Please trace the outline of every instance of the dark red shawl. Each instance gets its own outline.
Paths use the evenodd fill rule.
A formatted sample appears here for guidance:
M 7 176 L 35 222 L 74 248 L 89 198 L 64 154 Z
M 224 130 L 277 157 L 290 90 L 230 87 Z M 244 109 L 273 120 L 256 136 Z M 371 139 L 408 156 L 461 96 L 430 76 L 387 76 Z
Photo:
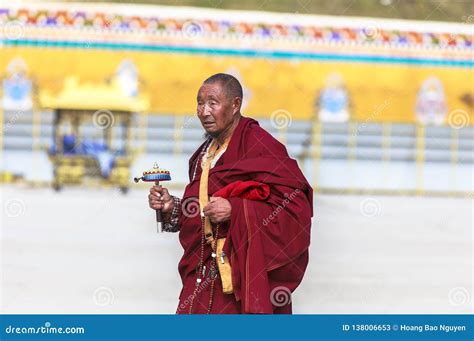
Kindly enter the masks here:
M 233 134 L 227 149 L 209 173 L 209 193 L 212 194 L 233 182 L 250 180 L 269 185 L 270 191 L 268 198 L 264 201 L 251 200 L 240 197 L 231 197 L 232 213 L 230 222 L 221 227 L 220 237 L 227 235 L 227 240 L 224 249 L 230 257 L 232 269 L 235 300 L 240 301 L 240 313 L 291 313 L 291 304 L 284 306 L 279 305 L 281 289 L 293 292 L 301 281 L 308 263 L 308 249 L 310 242 L 310 231 L 312 212 L 312 189 L 299 168 L 296 161 L 289 157 L 285 147 L 259 126 L 257 121 L 249 118 L 242 117 Z M 187 287 L 195 284 L 195 269 L 199 258 L 201 227 L 199 215 L 180 214 L 180 241 L 184 249 L 184 254 L 179 265 L 179 270 L 184 286 L 180 298 L 192 289 Z M 182 203 L 190 202 L 199 195 L 200 165 L 193 182 L 192 175 L 205 143 L 194 153 L 189 162 L 190 183 L 186 187 Z M 206 250 L 206 258 L 210 256 L 210 250 Z M 215 295 L 224 295 L 221 291 Z

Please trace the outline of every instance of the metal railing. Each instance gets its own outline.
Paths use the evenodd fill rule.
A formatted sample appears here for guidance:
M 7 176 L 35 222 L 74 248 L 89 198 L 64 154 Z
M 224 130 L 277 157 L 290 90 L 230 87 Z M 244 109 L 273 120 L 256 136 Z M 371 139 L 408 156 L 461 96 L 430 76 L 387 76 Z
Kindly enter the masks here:
M 428 194 L 432 192 L 426 185 L 426 164 L 452 165 L 453 169 L 461 165 L 472 167 L 474 161 L 472 150 L 474 138 L 474 126 L 457 129 L 448 126 L 440 127 L 428 127 L 412 124 L 352 122 L 338 124 L 315 121 L 293 121 L 291 125 L 280 127 L 273 127 L 271 121 L 263 119 L 260 124 L 287 146 L 291 155 L 298 159 L 315 189 L 319 191 L 336 192 L 362 192 L 366 191 L 396 194 L 407 193 L 419 195 Z M 190 155 L 202 140 L 202 129 L 198 120 L 192 116 L 182 116 L 142 114 L 135 116 L 130 140 L 126 142 L 144 154 L 164 153 L 177 157 Z M 343 161 L 348 168 L 352 168 L 361 163 L 369 161 L 382 165 L 382 169 L 389 169 L 396 163 L 405 163 L 415 166 L 415 187 L 408 189 L 365 188 L 349 185 L 345 188 L 331 188 L 322 182 L 322 169 L 326 164 L 335 161 Z M 20 150 L 38 152 L 44 148 L 52 129 L 48 114 L 34 110 L 28 113 L 0 112 L 0 119 L 3 123 L 0 135 L 0 150 L 2 155 Z M 459 186 L 434 192 L 448 194 L 462 192 L 468 195 L 472 192 L 472 183 L 466 184 L 465 190 L 459 191 Z M 452 184 L 457 185 L 456 172 L 453 172 Z M 2 171 L 8 171 L 8 166 L 2 162 Z M 94 128 L 83 127 L 86 131 Z M 374 164 L 366 164 L 370 167 Z

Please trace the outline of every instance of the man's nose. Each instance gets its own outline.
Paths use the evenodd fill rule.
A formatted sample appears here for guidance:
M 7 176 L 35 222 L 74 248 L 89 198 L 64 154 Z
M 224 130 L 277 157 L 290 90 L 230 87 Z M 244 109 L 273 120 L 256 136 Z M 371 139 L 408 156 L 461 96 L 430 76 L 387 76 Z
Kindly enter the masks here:
M 204 104 L 203 112 L 203 116 L 209 116 L 211 112 L 211 109 L 209 105 L 208 104 Z

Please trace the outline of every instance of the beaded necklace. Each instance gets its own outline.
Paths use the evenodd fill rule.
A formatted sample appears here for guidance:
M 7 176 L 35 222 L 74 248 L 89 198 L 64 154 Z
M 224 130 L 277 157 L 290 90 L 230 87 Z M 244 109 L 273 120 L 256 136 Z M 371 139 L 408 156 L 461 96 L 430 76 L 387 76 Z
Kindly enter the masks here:
M 206 217 L 201 216 L 201 234 L 200 257 L 197 268 L 198 269 L 197 273 L 196 286 L 193 292 L 190 303 L 189 314 L 192 314 L 194 301 L 199 290 L 202 280 L 205 274 L 204 257 L 204 250 L 205 244 L 207 244 L 205 232 L 205 221 Z M 207 312 L 207 315 L 211 313 L 214 296 L 215 280 L 217 277 L 218 272 L 216 260 L 217 252 L 217 242 L 219 230 L 219 224 L 217 224 L 215 235 L 210 244 L 212 250 L 210 267 L 209 271 L 209 275 L 211 279 L 211 283 L 210 294 Z M 204 167 L 208 168 L 216 157 L 220 157 L 226 149 L 231 138 L 225 141 L 223 145 L 219 147 L 216 141 L 212 140 L 209 144 L 203 159 L 205 156 Z M 206 174 L 208 173 L 203 170 L 202 174 Z M 216 156 L 216 154 L 219 149 L 219 152 Z

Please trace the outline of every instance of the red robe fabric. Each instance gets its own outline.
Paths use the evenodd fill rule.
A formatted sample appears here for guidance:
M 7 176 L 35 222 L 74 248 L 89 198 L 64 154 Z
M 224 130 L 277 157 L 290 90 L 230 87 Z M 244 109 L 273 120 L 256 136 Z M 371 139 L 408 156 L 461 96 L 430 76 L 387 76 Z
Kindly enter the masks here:
M 227 185 L 213 194 L 214 197 L 220 197 L 224 198 L 237 197 L 253 200 L 266 200 L 270 193 L 270 187 L 266 184 L 261 183 L 256 181 L 240 181 L 240 180 Z
M 219 238 L 227 237 L 224 250 L 229 257 L 232 268 L 233 294 L 223 294 L 219 276 L 215 281 L 214 298 L 211 313 L 222 314 L 261 313 L 267 314 L 292 312 L 290 292 L 294 291 L 301 282 L 308 263 L 308 250 L 310 243 L 310 232 L 313 202 L 312 189 L 299 168 L 296 161 L 289 157 L 285 147 L 259 126 L 256 120 L 242 117 L 234 132 L 226 150 L 209 173 L 209 194 L 228 195 L 232 208 L 231 219 L 219 227 Z M 183 285 L 177 310 L 177 314 L 188 314 L 196 283 L 196 268 L 200 257 L 201 225 L 199 210 L 191 205 L 196 205 L 199 194 L 200 157 L 205 146 L 204 142 L 189 160 L 189 171 L 190 183 L 186 186 L 182 201 L 182 207 L 179 219 L 180 227 L 179 237 L 184 253 L 178 267 Z M 207 313 L 211 285 L 209 281 L 203 279 L 193 303 L 193 313 Z M 211 258 L 211 248 L 205 244 L 204 254 L 205 266 L 209 266 Z M 256 197 L 260 200 L 249 199 L 249 188 Z M 191 177 L 196 166 L 197 171 L 194 181 Z

